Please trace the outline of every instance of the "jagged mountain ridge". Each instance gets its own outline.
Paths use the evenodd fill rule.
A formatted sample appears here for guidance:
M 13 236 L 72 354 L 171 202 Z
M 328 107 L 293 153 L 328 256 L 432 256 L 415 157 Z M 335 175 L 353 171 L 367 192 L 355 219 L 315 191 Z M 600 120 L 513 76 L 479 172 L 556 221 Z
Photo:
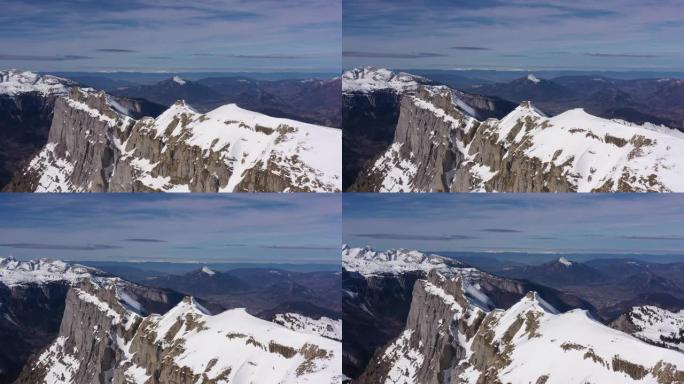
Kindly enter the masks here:
M 420 86 L 434 86 L 438 83 L 423 77 L 402 72 L 398 73 L 385 68 L 363 67 L 345 71 L 342 76 L 343 106 L 343 138 L 344 190 L 348 189 L 355 181 L 366 164 L 388 148 L 393 140 L 400 113 L 401 98 L 415 94 Z M 495 97 L 459 92 L 460 97 L 476 115 L 482 118 L 496 117 L 500 118 L 515 108 L 516 104 Z
M 593 310 L 592 306 L 579 298 L 533 283 L 498 277 L 478 270 L 453 259 L 436 255 L 430 255 L 418 251 L 401 249 L 379 252 L 369 247 L 355 248 L 344 246 L 342 250 L 342 263 L 344 347 L 343 369 L 345 374 L 353 378 L 357 377 L 366 369 L 368 362 L 377 350 L 398 336 L 404 329 L 411 304 L 415 282 L 426 277 L 430 270 L 434 270 L 449 276 L 462 276 L 468 283 L 468 295 L 487 304 L 502 308 L 508 308 L 522 298 L 526 292 L 533 290 L 537 291 L 557 308 L 565 310 L 573 308 L 583 308 Z M 480 294 L 485 291 L 486 297 Z
M 482 300 L 474 300 L 466 294 L 467 290 L 462 276 L 448 277 L 431 270 L 426 279 L 418 281 L 414 287 L 412 303 L 405 330 L 390 344 L 377 353 L 364 374 L 356 381 L 360 383 L 488 383 L 511 382 L 562 383 L 574 382 L 677 383 L 684 379 L 684 354 L 648 345 L 626 334 L 607 327 L 594 320 L 584 310 L 573 310 L 561 313 L 534 292 L 529 292 L 517 303 L 505 310 L 484 306 Z
M 107 276 L 98 270 L 55 260 L 42 259 L 23 262 L 12 259 L 2 259 L 0 263 L 0 278 L 12 288 L 35 287 L 44 293 L 51 284 L 63 283 L 61 323 L 58 334 L 51 334 L 22 371 L 17 383 L 53 382 L 65 383 L 197 383 L 246 383 L 256 381 L 266 383 L 308 382 L 315 383 L 337 383 L 341 381 L 339 361 L 342 345 L 333 338 L 342 324 L 328 319 L 313 320 L 297 314 L 286 314 L 275 317 L 282 319 L 296 319 L 287 323 L 288 327 L 253 317 L 240 308 L 212 314 L 194 298 L 169 295 L 168 291 L 145 287 L 114 277 Z M 3 337 L 3 347 L 14 348 L 10 340 Z M 6 310 L 8 303 L 3 300 L 0 304 L 0 311 Z M 59 306 L 60 296 L 55 295 L 53 307 Z M 29 309 L 36 302 L 28 302 L 22 306 Z M 43 319 L 50 316 L 45 314 L 33 317 Z M 0 287 L 0 299 L 3 292 L 4 282 Z M 35 311 L 45 311 L 40 307 L 34 307 Z M 319 336 L 328 331 L 328 338 Z M 16 316 L 15 321 L 25 320 Z M 10 348 L 11 353 L 20 352 Z
M 50 126 L 53 118 L 54 106 L 57 98 L 67 94 L 70 88 L 79 85 L 75 81 L 59 77 L 17 70 L 0 71 L 0 148 L 0 188 L 4 187 L 11 179 L 18 169 L 25 165 L 26 161 L 44 146 L 48 139 Z M 116 102 L 125 107 L 131 117 L 138 118 L 145 116 L 157 116 L 166 108 L 146 100 L 121 97 L 115 97 Z
M 77 85 L 73 81 L 59 77 L 48 75 L 41 75 L 28 71 L 23 71 L 15 69 L 6 70 L 0 71 L 0 94 L 12 96 L 25 93 L 38 93 L 44 96 L 65 94 L 71 87 Z
M 13 383 L 30 357 L 53 341 L 58 334 L 65 307 L 65 301 L 70 288 L 87 279 L 108 279 L 108 274 L 96 269 L 51 259 L 39 259 L 22 262 L 12 258 L 1 258 L 0 263 L 0 336 L 3 342 L 0 347 L 0 383 Z M 137 296 L 139 301 L 152 311 L 166 311 L 183 298 L 169 291 L 146 288 L 129 284 L 127 288 L 130 295 Z
M 617 120 L 607 120 L 590 115 L 580 109 L 568 111 L 553 117 L 548 117 L 526 101 L 502 119 L 479 120 L 457 93 L 444 86 L 434 87 L 420 87 L 416 94 L 402 99 L 400 116 L 393 144 L 364 170 L 351 189 L 359 191 L 497 191 L 508 192 L 575 191 L 684 191 L 678 169 L 684 167 L 680 148 L 684 148 L 684 135 L 676 130 L 650 124 L 639 125 Z
M 119 286 L 111 281 L 99 282 L 88 280 L 69 292 L 65 314 L 58 339 L 42 352 L 33 363 L 26 367 L 17 383 L 31 383 L 42 380 L 58 379 L 65 383 L 100 383 L 104 382 L 129 383 L 245 383 L 256 381 L 266 383 L 308 382 L 315 383 L 333 383 L 340 375 L 335 358 L 341 354 L 339 343 L 319 336 L 294 332 L 279 325 L 252 317 L 240 309 L 230 310 L 213 316 L 189 296 L 163 315 L 145 315 L 138 312 L 143 309 L 133 298 L 122 295 Z
M 235 105 L 225 105 L 206 114 L 198 113 L 183 102 L 176 103 L 157 118 L 133 119 L 126 115 L 126 109 L 107 94 L 86 89 L 72 88 L 68 96 L 58 99 L 47 145 L 26 167 L 18 172 L 6 189 L 13 191 L 250 191 L 335 191 L 341 189 L 339 130 L 283 119 L 278 119 L 241 109 Z

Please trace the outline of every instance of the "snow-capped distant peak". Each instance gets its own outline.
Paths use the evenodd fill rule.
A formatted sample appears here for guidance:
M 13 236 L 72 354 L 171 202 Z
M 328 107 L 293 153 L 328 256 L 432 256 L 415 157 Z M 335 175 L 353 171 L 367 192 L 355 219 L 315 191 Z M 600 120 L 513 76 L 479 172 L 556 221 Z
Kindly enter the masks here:
M 75 83 L 66 79 L 49 75 L 41 75 L 28 71 L 22 71 L 13 69 L 13 70 L 0 71 L 0 94 L 12 96 L 25 93 L 36 92 L 46 96 L 51 95 L 64 94 L 68 92 L 69 87 L 74 86 Z
M 322 317 L 318 319 L 314 319 L 297 313 L 286 313 L 282 314 L 276 314 L 272 321 L 292 330 L 309 334 L 313 334 L 340 341 L 342 340 L 342 320 L 337 320 L 326 317 Z
M 564 257 L 560 257 L 558 260 L 559 263 L 563 265 L 568 267 L 573 265 L 573 263 Z
M 216 274 L 216 272 L 209 268 L 205 266 L 203 268 L 202 266 L 201 272 L 210 276 L 212 276 Z
M 0 282 L 8 286 L 13 286 L 33 283 L 38 284 L 56 281 L 66 281 L 71 283 L 75 283 L 81 279 L 103 274 L 101 271 L 91 268 L 76 264 L 69 264 L 59 260 L 47 259 L 46 258 L 27 261 L 20 261 L 10 257 L 8 258 L 0 258 Z
M 427 272 L 434 269 L 444 274 L 451 274 L 451 268 L 463 266 L 460 262 L 442 256 L 430 254 L 426 254 L 416 250 L 408 250 L 404 249 L 390 250 L 383 252 L 376 251 L 369 247 L 359 248 L 347 248 L 342 248 L 342 265 L 348 271 L 356 272 L 366 276 L 385 274 L 399 274 L 414 271 L 420 271 Z
M 342 76 L 342 88 L 343 92 L 353 92 L 366 93 L 378 90 L 389 90 L 400 93 L 415 91 L 420 84 L 426 84 L 431 82 L 423 77 L 402 72 L 396 73 L 386 68 L 364 67 L 362 68 L 355 68 L 344 72 Z
M 186 81 L 180 77 L 178 76 L 174 76 L 172 79 L 174 82 L 180 85 L 185 85 L 186 83 Z
M 529 75 L 528 73 L 527 80 L 528 80 L 536 84 L 540 82 L 541 80 L 535 76 L 536 75 L 530 73 Z

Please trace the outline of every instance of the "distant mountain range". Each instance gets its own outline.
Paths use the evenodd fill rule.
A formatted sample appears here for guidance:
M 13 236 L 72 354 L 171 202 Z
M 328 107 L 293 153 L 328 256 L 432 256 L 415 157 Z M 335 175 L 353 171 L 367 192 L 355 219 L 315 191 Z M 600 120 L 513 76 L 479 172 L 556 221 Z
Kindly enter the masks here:
M 546 114 L 555 115 L 574 108 L 582 108 L 591 114 L 610 119 L 621 119 L 640 124 L 647 123 L 661 124 L 684 131 L 684 80 L 671 78 L 621 80 L 602 76 L 586 75 L 565 76 L 549 79 L 539 78 L 532 74 L 506 83 L 497 83 L 467 88 L 469 92 L 493 96 L 498 96 L 515 102 L 532 101 Z
M 112 95 L 141 98 L 170 107 L 176 100 L 184 100 L 201 112 L 207 112 L 222 105 L 234 103 L 243 108 L 277 117 L 289 118 L 310 123 L 334 127 L 341 127 L 340 96 L 341 82 L 340 78 L 325 80 L 307 79 L 268 81 L 258 80 L 242 77 L 211 77 L 192 81 L 175 76 L 154 84 L 144 85 L 129 85 L 117 86 L 108 90 Z
M 338 317 L 323 317 L 311 318 L 295 310 L 273 313 L 266 320 L 249 315 L 244 309 L 224 309 L 219 305 L 169 290 L 133 283 L 92 268 L 47 259 L 24 261 L 7 258 L 0 260 L 0 332 L 3 342 L 0 346 L 0 383 L 22 383 L 53 382 L 62 384 L 105 383 L 114 382 L 144 384 L 213 382 L 250 383 L 339 383 L 342 379 L 340 370 L 341 346 L 341 324 Z M 219 273 L 206 269 L 185 276 L 184 281 L 194 280 L 193 289 L 219 294 L 232 292 L 233 287 L 227 286 L 223 290 L 211 280 L 202 281 L 198 274 L 218 277 Z M 269 285 L 268 275 L 262 274 L 261 284 Z
M 181 275 L 171 275 L 145 279 L 143 283 L 149 286 L 172 289 L 175 291 L 201 298 L 227 308 L 242 307 L 254 315 L 266 319 L 272 318 L 276 313 L 297 312 L 313 318 L 324 316 L 331 318 L 341 318 L 341 294 L 340 277 L 338 272 L 295 272 L 276 269 L 252 268 L 235 269 L 222 272 L 206 267 Z
M 497 273 L 503 276 L 527 280 L 552 287 L 584 298 L 596 308 L 598 316 L 605 321 L 611 321 L 635 306 L 656 305 L 664 309 L 675 311 L 684 310 L 684 263 L 657 263 L 628 259 L 599 259 L 580 263 L 561 258 L 557 260 L 536 266 L 524 266 L 503 269 Z

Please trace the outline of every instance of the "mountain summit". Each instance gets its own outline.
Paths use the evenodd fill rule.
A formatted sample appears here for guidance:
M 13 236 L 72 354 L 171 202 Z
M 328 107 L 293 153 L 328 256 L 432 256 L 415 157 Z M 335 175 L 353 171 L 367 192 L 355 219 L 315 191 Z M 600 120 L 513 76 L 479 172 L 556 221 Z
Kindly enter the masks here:
M 182 101 L 177 102 L 156 118 L 134 119 L 127 115 L 127 109 L 106 93 L 73 87 L 68 95 L 57 100 L 48 142 L 15 177 L 6 189 L 16 191 L 84 192 L 89 191 L 164 191 L 189 192 L 278 191 L 282 192 L 311 191 L 336 191 L 341 189 L 341 132 L 336 129 L 286 119 L 276 118 L 243 109 L 234 104 L 224 105 L 205 114 L 199 113 Z
M 632 383 L 678 383 L 684 376 L 684 355 L 679 352 L 650 345 L 595 321 L 585 310 L 574 310 L 562 313 L 532 290 L 507 309 L 487 309 L 467 295 L 463 277 L 448 278 L 434 272 L 416 283 L 405 329 L 396 339 L 377 353 L 359 380 L 363 382 L 384 383 L 441 383 L 445 382 L 480 383 L 500 382 L 523 383 L 611 382 Z
M 359 191 L 392 192 L 484 191 L 519 192 L 597 192 L 620 191 L 625 192 L 648 191 L 661 192 L 684 191 L 684 180 L 679 176 L 684 168 L 684 134 L 676 130 L 648 123 L 636 124 L 594 116 L 581 109 L 573 109 L 552 117 L 546 116 L 527 101 L 501 119 L 481 119 L 469 112 L 469 105 L 461 96 L 438 87 L 419 87 L 417 93 L 402 98 L 400 114 L 393 143 L 362 172 L 352 189 Z
M 36 93 L 44 96 L 61 94 L 65 94 L 71 86 L 76 86 L 75 82 L 59 77 L 48 75 L 41 75 L 28 71 L 24 71 L 14 69 L 10 70 L 0 71 L 0 95 L 5 95 L 14 96 L 26 93 Z

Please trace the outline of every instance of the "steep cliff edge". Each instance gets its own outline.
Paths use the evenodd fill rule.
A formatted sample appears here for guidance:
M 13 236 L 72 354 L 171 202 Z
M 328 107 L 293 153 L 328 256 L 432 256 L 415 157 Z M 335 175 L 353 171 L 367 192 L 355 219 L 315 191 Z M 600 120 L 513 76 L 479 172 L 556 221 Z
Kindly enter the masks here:
M 94 383 L 131 384 L 252 383 L 335 383 L 341 380 L 340 362 L 341 346 L 339 342 L 316 335 L 296 332 L 276 324 L 255 318 L 240 309 L 230 310 L 213 316 L 192 298 L 187 297 L 162 314 L 149 314 L 146 308 L 150 302 L 159 304 L 165 300 L 154 292 L 119 279 L 87 279 L 69 291 L 59 335 L 54 342 L 38 354 L 23 370 L 18 383 L 56 382 L 77 384 Z M 169 307 L 174 303 L 166 301 Z
M 25 168 L 16 173 L 5 189 L 9 191 L 81 192 L 118 191 L 232 192 L 249 191 L 339 191 L 341 187 L 341 134 L 339 130 L 283 119 L 274 118 L 242 109 L 233 104 L 220 107 L 205 114 L 198 113 L 183 102 L 178 102 L 156 118 L 132 119 L 127 108 L 105 93 L 73 87 L 67 96 L 57 99 L 48 142 Z
M 416 282 L 406 328 L 400 336 L 376 354 L 365 372 L 356 382 L 363 383 L 519 383 L 617 382 L 632 383 L 677 383 L 684 379 L 684 355 L 678 352 L 649 345 L 626 334 L 607 327 L 592 319 L 585 310 L 576 310 L 560 313 L 535 292 L 530 292 L 507 310 L 495 309 L 485 304 L 486 295 L 476 286 L 469 285 L 463 276 L 448 277 L 431 270 L 426 279 Z
M 666 127 L 649 124 L 637 125 L 623 121 L 598 118 L 578 109 L 548 118 L 527 101 L 501 119 L 483 119 L 460 92 L 441 86 L 421 86 L 413 96 L 403 97 L 394 140 L 390 147 L 367 166 L 350 190 L 360 191 L 399 192 L 424 191 L 576 192 L 603 191 L 684 191 L 684 184 L 678 175 L 684 167 L 684 134 Z
M 574 296 L 562 293 L 553 289 L 528 282 L 499 277 L 481 271 L 452 258 L 405 249 L 376 251 L 369 247 L 355 248 L 344 246 L 342 250 L 342 266 L 344 346 L 343 369 L 345 374 L 353 379 L 359 377 L 375 353 L 390 342 L 400 336 L 405 329 L 412 306 L 416 281 L 427 278 L 429 271 L 438 272 L 445 276 L 458 276 L 462 279 L 466 292 L 486 308 L 508 308 L 514 305 L 529 291 L 537 291 L 556 308 L 567 310 L 574 308 L 583 308 L 593 310 L 590 304 Z

